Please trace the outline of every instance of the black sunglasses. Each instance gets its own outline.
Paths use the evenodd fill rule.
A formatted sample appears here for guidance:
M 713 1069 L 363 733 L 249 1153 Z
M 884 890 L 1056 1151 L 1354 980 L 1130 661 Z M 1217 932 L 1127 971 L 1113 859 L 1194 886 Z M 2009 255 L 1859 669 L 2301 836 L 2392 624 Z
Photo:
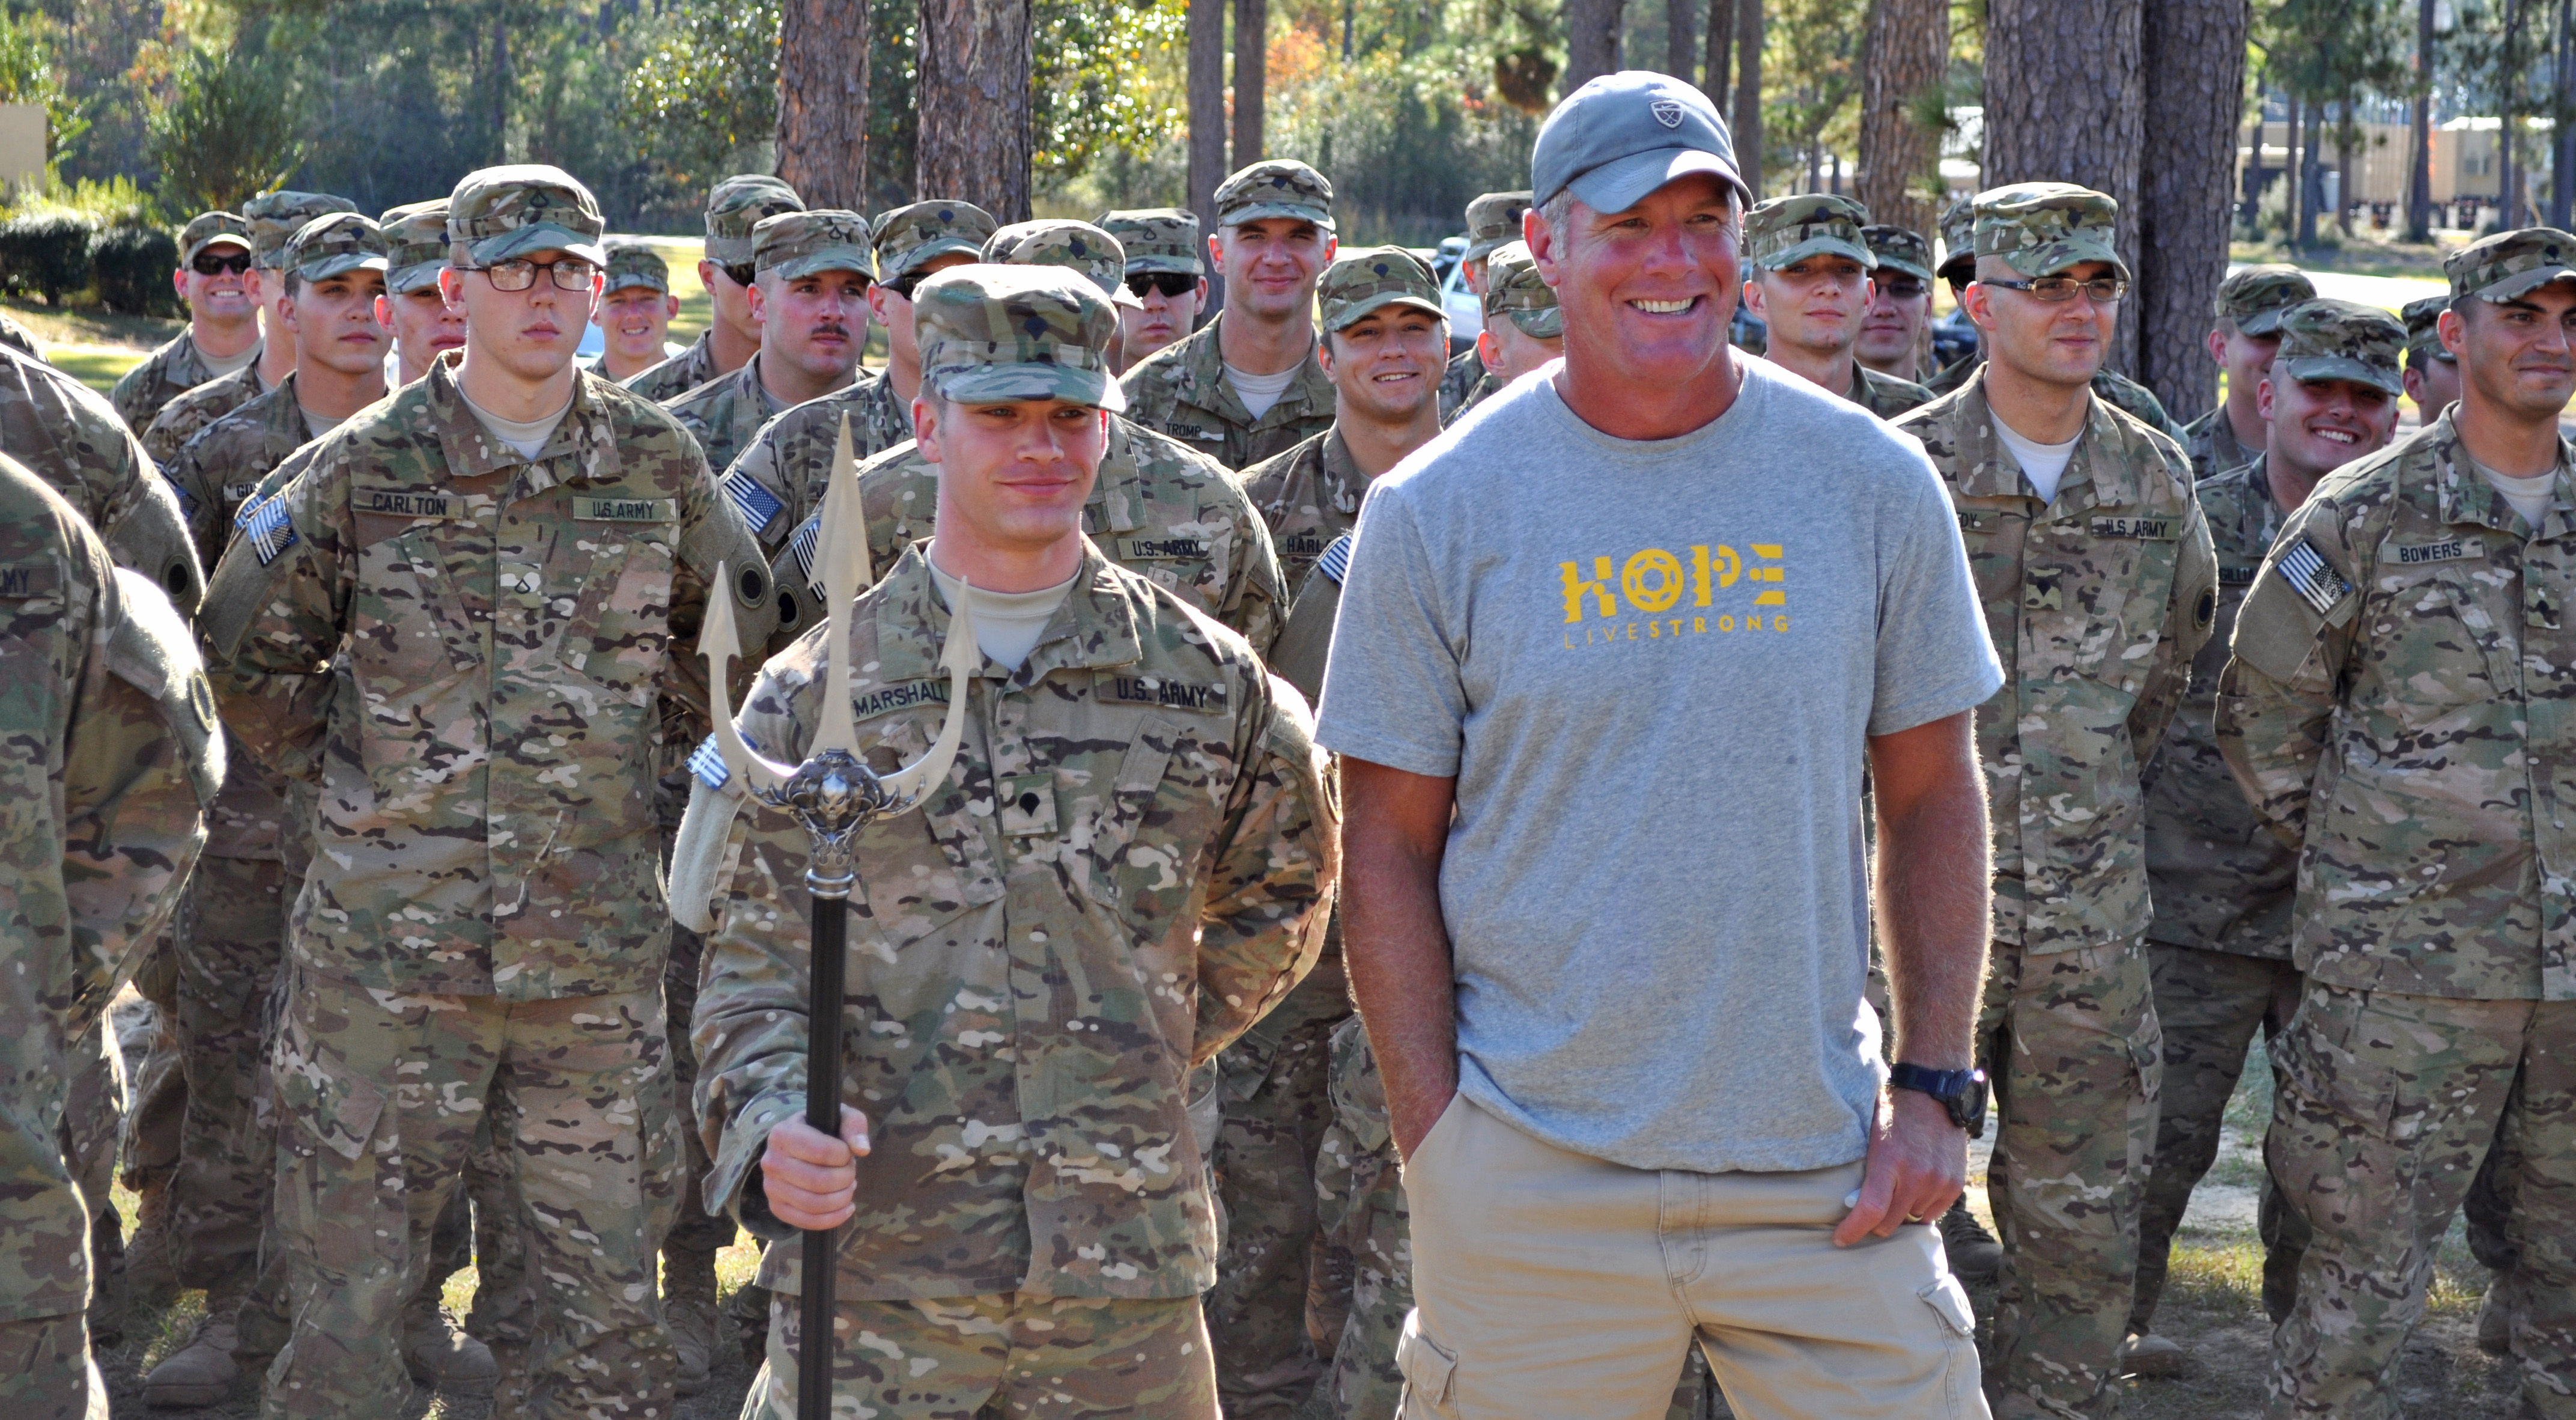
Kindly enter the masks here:
M 199 252 L 191 261 L 191 269 L 197 274 L 210 277 L 228 273 L 238 275 L 246 272 L 252 267 L 252 254 L 238 248 L 230 248 L 222 251 L 208 250 Z
M 1923 281 L 1910 278 L 1900 277 L 1880 282 L 1880 290 L 1893 299 L 1909 299 L 1925 295 L 1929 288 Z
M 1166 298 L 1176 298 L 1196 290 L 1200 281 L 1199 277 L 1187 273 L 1164 271 L 1130 272 L 1125 278 L 1126 288 L 1141 299 L 1150 292 L 1158 292 Z

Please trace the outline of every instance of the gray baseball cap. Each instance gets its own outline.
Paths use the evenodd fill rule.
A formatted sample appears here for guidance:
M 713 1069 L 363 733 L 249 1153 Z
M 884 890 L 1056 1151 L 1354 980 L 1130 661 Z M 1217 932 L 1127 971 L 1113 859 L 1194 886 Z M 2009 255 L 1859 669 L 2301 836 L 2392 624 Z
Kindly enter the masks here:
M 1543 205 L 1565 190 L 1598 213 L 1625 212 L 1667 182 L 1692 173 L 1710 173 L 1722 179 L 1749 204 L 1751 196 L 1740 175 L 1729 130 L 1710 101 L 1695 85 L 1651 71 L 1632 70 L 1596 77 L 1565 98 L 1547 118 L 1535 142 L 1532 159 L 1534 204 Z

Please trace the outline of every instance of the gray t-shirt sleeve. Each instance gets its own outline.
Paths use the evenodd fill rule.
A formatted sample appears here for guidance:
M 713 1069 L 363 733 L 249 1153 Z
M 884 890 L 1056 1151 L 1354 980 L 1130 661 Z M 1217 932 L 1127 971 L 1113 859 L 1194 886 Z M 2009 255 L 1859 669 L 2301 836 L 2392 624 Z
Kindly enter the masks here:
M 1878 632 L 1873 699 L 1866 727 L 1870 737 L 1888 735 L 1939 720 L 1984 703 L 2003 685 L 2003 673 L 1985 622 L 1952 506 L 1927 458 L 1914 446 L 1911 450 L 1911 468 L 1879 520 Z
M 1380 486 L 1366 501 L 1355 533 L 1328 660 L 1318 724 L 1318 742 L 1337 753 L 1427 777 L 1452 777 L 1457 773 L 1469 707 L 1453 630 L 1446 620 L 1439 574 L 1410 506 L 1396 486 Z

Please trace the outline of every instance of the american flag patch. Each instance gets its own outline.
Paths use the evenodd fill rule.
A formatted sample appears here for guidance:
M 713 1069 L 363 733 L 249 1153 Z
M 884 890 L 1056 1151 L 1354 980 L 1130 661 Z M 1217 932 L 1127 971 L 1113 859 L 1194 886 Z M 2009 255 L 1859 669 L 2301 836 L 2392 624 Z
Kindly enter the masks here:
M 1335 538 L 1325 549 L 1316 562 L 1316 570 L 1337 586 L 1342 585 L 1347 572 L 1353 540 L 1348 533 Z
M 721 789 L 729 782 L 730 772 L 719 751 L 715 737 L 711 734 L 695 749 L 688 762 L 688 766 L 701 783 L 712 789 Z
M 255 497 L 247 497 L 236 508 L 232 521 L 236 530 L 246 530 L 264 501 Z
M 259 503 L 242 530 L 242 535 L 248 538 L 262 566 L 268 565 L 299 540 L 282 498 L 274 496 Z
M 2278 573 L 2320 616 L 2329 615 L 2350 590 L 2349 585 L 2308 540 L 2304 538 L 2281 554 L 2275 565 Z
M 784 507 L 783 501 L 740 469 L 723 479 L 722 489 L 742 515 L 755 535 L 765 529 Z
M 798 527 L 790 539 L 789 550 L 798 570 L 800 580 L 820 595 L 827 590 L 815 579 L 814 560 L 819 541 L 820 517 L 818 512 Z

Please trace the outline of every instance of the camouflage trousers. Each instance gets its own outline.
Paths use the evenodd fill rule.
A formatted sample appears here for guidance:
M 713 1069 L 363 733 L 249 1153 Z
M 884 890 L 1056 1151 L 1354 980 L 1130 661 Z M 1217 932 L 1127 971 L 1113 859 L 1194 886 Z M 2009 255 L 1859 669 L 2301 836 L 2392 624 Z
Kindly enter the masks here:
M 1128 1417 L 1138 1420 L 1216 1420 L 1220 1413 L 1200 1299 L 1103 1300 L 1001 1294 L 932 1299 L 839 1302 L 834 1318 L 833 1415 L 888 1420 L 974 1420 L 986 1416 L 1043 1416 L 1047 1420 Z M 742 1420 L 794 1420 L 797 1413 L 797 1357 L 801 1328 L 797 1295 L 783 1291 L 774 1296 L 765 1362 L 744 1402 Z
M 2276 1039 L 2297 1008 L 2303 978 L 2291 961 L 2150 942 L 2148 949 L 2163 1065 L 2153 1158 L 2140 1215 L 2135 1295 L 2126 1328 L 2147 1334 L 2166 1279 L 2172 1241 L 2193 1191 L 2217 1157 L 2226 1105 L 2234 1093 L 2255 1031 Z M 2278 1203 L 2277 1187 L 2267 1181 L 2263 1206 L 2266 1301 L 2277 1320 L 2288 1299 L 2305 1239 L 2303 1226 Z
M 433 1231 L 487 1119 L 504 1176 L 513 1183 L 534 1313 L 524 1414 L 541 1417 L 667 1417 L 675 1359 L 655 1295 L 655 1254 L 670 1223 L 678 1152 L 660 992 L 517 1003 L 486 997 L 396 995 L 300 975 L 290 991 L 274 1057 L 279 1137 L 274 1233 L 292 1254 L 298 1288 L 291 1338 L 268 1372 L 265 1413 L 271 1417 L 396 1412 L 411 1394 L 398 1354 L 398 1317 L 428 1266 Z
M 111 1340 L 121 1335 L 126 1302 L 121 1224 L 111 1199 L 127 1098 L 127 1075 L 105 1014 L 72 1044 L 68 1057 L 76 1067 L 65 1096 L 60 1138 L 71 1175 L 89 1209 L 92 1269 L 88 1322 L 92 1331 Z
M 147 1212 L 159 1207 L 152 1195 L 166 1187 L 182 1161 L 184 1116 L 187 1095 L 178 996 L 180 923 L 175 919 L 147 954 L 133 980 L 137 993 L 154 1006 L 153 1031 L 145 1058 L 133 1076 L 129 1093 L 130 1103 L 123 1131 L 120 1182 L 144 1197 Z M 201 858 L 183 894 L 177 917 L 185 917 L 187 895 L 216 859 Z
M 1211 1163 L 1226 1224 L 1215 1286 L 1204 1298 L 1219 1387 L 1226 1414 L 1236 1420 L 1276 1420 L 1289 1415 L 1313 1391 L 1323 1368 L 1307 1331 L 1306 1306 L 1317 1233 L 1316 1160 L 1331 1114 L 1327 1088 L 1330 1038 L 1337 1024 L 1353 1019 L 1338 956 L 1328 958 L 1265 1018 L 1218 1058 L 1222 1124 Z
M 171 1259 L 183 1285 L 221 1296 L 248 1288 L 256 1271 L 276 1173 L 276 1127 L 266 1075 L 288 908 L 284 865 L 277 861 L 210 857 L 201 859 L 180 903 L 172 1020 L 185 1084 L 173 1092 L 184 1101 L 177 1166 L 167 1175 Z
M 110 1420 L 108 1390 L 92 1358 L 85 1316 L 76 1313 L 0 1323 L 0 1414 L 15 1420 Z
M 2492 1152 L 2503 1160 L 2491 1190 L 2524 1299 L 2511 1328 L 2527 1414 L 2553 1420 L 2576 1417 L 2576 1002 L 2478 1001 L 2356 991 L 2311 983 L 2291 1024 L 2274 1046 L 2275 1110 L 2266 1141 L 2267 1162 L 2290 1207 L 2312 1228 L 2290 1314 L 2276 1330 L 2268 1416 L 2393 1420 L 2402 1413 L 2392 1382 L 2408 1334 L 2423 1314 L 2437 1243 Z
M 2099 1415 L 2117 1404 L 2110 1390 L 2133 1298 L 2140 1211 L 2155 1123 L 2162 1052 L 2145 951 L 2135 939 L 2049 955 L 2025 955 L 2019 944 L 1995 943 L 1978 1025 L 1978 1056 L 1992 1083 L 1997 1131 L 1988 1191 L 2005 1255 L 1985 1372 L 1987 1393 L 1998 1420 Z

